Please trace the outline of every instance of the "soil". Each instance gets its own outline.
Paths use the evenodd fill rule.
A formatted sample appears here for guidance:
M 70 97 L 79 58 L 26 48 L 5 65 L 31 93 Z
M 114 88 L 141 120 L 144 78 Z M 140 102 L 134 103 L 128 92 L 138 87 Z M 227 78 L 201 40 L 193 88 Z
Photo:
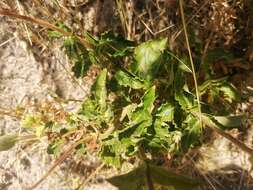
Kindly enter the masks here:
M 18 34 L 15 29 L 11 28 L 4 18 L 0 18 L 0 43 L 6 43 L 0 47 L 0 110 L 10 114 L 0 115 L 0 134 L 18 133 L 24 131 L 20 127 L 20 119 L 15 117 L 15 111 L 19 107 L 25 108 L 30 105 L 37 102 L 44 102 L 52 99 L 51 94 L 55 94 L 64 99 L 73 99 L 82 100 L 86 95 L 92 83 L 92 78 L 81 80 L 74 80 L 69 73 L 69 62 L 64 53 L 59 48 L 54 50 L 53 54 L 49 59 L 40 60 L 34 56 L 26 42 L 20 39 Z M 18 145 L 9 151 L 4 152 L 0 152 L 0 190 L 21 190 L 30 186 L 38 180 L 52 165 L 54 158 L 49 156 L 46 151 L 47 147 L 46 141 L 41 141 L 28 146 Z M 73 189 L 78 178 L 67 171 L 66 166 L 61 166 L 36 189 L 41 190 L 68 190 Z M 110 187 L 109 184 L 104 184 L 102 179 L 100 185 L 96 183 L 88 184 L 87 189 L 92 189 L 101 190 L 105 187 Z M 93 158 L 86 161 L 88 167 L 92 167 L 96 162 Z M 73 103 L 67 106 L 69 110 L 79 106 Z

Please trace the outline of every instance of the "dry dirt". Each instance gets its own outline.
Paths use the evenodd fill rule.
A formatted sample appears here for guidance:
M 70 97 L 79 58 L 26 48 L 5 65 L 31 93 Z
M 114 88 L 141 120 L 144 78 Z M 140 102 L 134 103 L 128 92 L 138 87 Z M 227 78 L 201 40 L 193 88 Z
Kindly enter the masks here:
M 55 93 L 59 96 L 65 99 L 77 99 L 82 100 L 89 90 L 92 83 L 92 79 L 80 80 L 74 80 L 69 73 L 69 64 L 67 59 L 63 52 L 58 48 L 54 49 L 53 56 L 45 60 L 36 60 L 32 52 L 28 51 L 27 43 L 21 40 L 15 30 L 10 27 L 4 18 L 0 18 L 0 92 L 0 110 L 4 112 L 10 112 L 18 107 L 24 107 L 35 102 L 40 102 L 52 99 L 49 94 Z M 18 145 L 9 151 L 5 152 L 0 152 L 0 190 L 21 190 L 30 186 L 38 180 L 49 168 L 52 164 L 54 159 L 46 154 L 47 145 L 45 140 L 28 146 L 22 146 Z M 51 175 L 36 189 L 41 190 L 71 190 L 77 183 L 79 178 L 67 172 L 66 169 L 58 169 Z M 17 133 L 24 131 L 20 128 L 20 120 L 10 115 L 0 115 L 0 134 Z M 94 183 L 88 185 L 87 189 L 104 189 L 105 185 L 103 182 L 101 185 Z M 70 110 L 76 107 L 76 103 L 68 106 Z M 91 160 L 86 164 L 91 165 L 96 161 Z

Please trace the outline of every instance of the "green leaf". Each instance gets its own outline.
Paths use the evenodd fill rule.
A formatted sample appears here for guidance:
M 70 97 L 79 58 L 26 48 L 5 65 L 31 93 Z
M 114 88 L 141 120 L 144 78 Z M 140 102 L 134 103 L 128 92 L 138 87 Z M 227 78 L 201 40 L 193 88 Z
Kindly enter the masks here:
M 155 94 L 155 90 L 156 90 L 155 86 L 152 87 L 148 90 L 147 90 L 142 98 L 142 101 L 143 105 L 142 105 L 144 109 L 148 110 L 149 113 L 151 113 L 154 107 L 154 105 L 153 105 L 156 98 Z
M 120 156 L 116 154 L 114 148 L 115 150 L 115 145 L 103 145 L 101 149 L 100 154 L 99 154 L 103 161 L 108 164 L 111 165 L 118 167 L 120 167 Z
M 116 35 L 112 32 L 111 31 L 103 33 L 102 33 L 98 40 L 96 41 L 98 42 L 96 45 L 97 51 L 99 54 L 103 53 L 111 55 L 114 58 L 120 58 L 129 55 L 131 51 L 132 52 L 135 45 L 135 43 L 126 39 L 120 35 Z
M 179 65 L 179 69 L 181 69 L 181 70 L 189 73 L 193 73 L 192 72 L 189 65 L 187 64 L 185 59 L 180 59 L 175 55 L 171 52 L 167 51 L 168 54 L 172 57 L 178 61 Z
M 0 136 L 0 151 L 5 151 L 10 149 L 15 145 L 18 140 L 18 136 L 16 135 L 2 135 L 4 136 Z
M 241 126 L 244 121 L 245 121 L 246 117 L 244 115 L 230 116 L 213 116 L 208 114 L 202 113 L 202 115 L 201 116 L 203 121 L 206 125 L 223 129 L 235 128 Z M 200 117 L 200 114 L 196 112 L 192 113 L 198 117 Z
M 94 100 L 90 98 L 88 98 L 83 104 L 81 109 L 79 110 L 78 115 L 79 113 L 78 118 L 85 122 L 87 123 L 85 124 L 95 124 L 99 127 L 101 127 L 102 124 L 104 124 L 108 125 L 112 123 L 113 117 L 114 114 L 110 105 L 108 104 L 105 105 L 105 107 L 101 107 L 96 100 Z
M 120 190 L 145 190 L 147 189 L 146 172 L 146 166 L 147 165 L 143 164 L 141 165 L 135 169 L 125 174 L 117 176 L 111 177 L 113 178 L 106 179 L 108 182 L 115 186 Z
M 67 38 L 66 38 L 63 45 L 64 48 L 66 53 L 73 64 L 72 70 L 74 73 L 75 77 L 80 78 L 78 77 L 83 77 L 87 72 L 93 62 L 92 51 L 88 51 L 74 36 L 72 36 Z
M 127 73 L 122 71 L 118 71 L 115 75 L 115 77 L 117 81 L 119 84 L 119 85 L 132 88 L 135 89 L 140 89 L 145 88 L 145 86 L 144 82 L 139 79 L 139 78 L 135 76 L 131 76 L 131 75 Z
M 187 151 L 189 147 L 196 144 L 200 139 L 200 138 L 202 131 L 202 127 L 200 122 L 199 119 L 190 114 L 189 114 L 183 124 L 184 125 L 186 125 L 186 127 L 183 132 L 182 143 L 181 141 L 182 147 L 182 149 L 185 151 Z
M 125 106 L 122 110 L 121 117 L 120 118 L 120 122 L 121 120 L 122 122 L 127 115 L 129 119 L 131 114 L 133 112 L 137 106 L 137 104 L 131 104 L 127 106 Z
M 48 32 L 48 34 L 49 38 L 54 39 L 60 38 L 64 36 L 62 33 L 49 29 Z M 57 27 L 61 29 L 62 29 L 67 32 L 71 32 L 71 31 L 65 24 L 58 22 L 56 22 L 55 25 Z
M 222 86 L 225 82 L 226 84 L 226 79 L 227 79 L 226 77 L 222 77 L 222 78 L 215 79 L 211 79 L 207 80 L 200 85 L 198 87 L 200 93 L 202 94 L 206 92 L 208 90 L 213 88 Z
M 150 113 L 145 109 L 137 109 L 131 116 L 130 121 L 128 123 L 129 126 L 138 126 L 139 130 L 138 131 L 138 136 L 141 135 L 141 130 L 142 132 L 143 128 L 145 128 L 151 125 L 152 123 L 152 117 Z
M 218 88 L 225 96 L 226 99 L 231 103 L 233 101 L 240 101 L 241 98 L 239 94 L 234 86 L 226 82 L 224 83 L 219 87 Z
M 69 37 L 65 39 L 63 45 L 63 46 L 65 49 L 65 51 L 68 56 L 71 60 L 74 59 L 78 59 L 78 50 L 77 41 L 75 37 Z
M 42 125 L 44 125 L 42 118 L 42 115 L 38 113 L 33 113 L 35 114 L 30 114 L 24 115 L 26 116 L 22 119 L 21 124 L 21 125 L 23 128 L 27 128 L 32 129 Z
M 150 81 L 154 79 L 159 68 L 163 60 L 163 55 L 165 48 L 166 50 L 167 42 L 167 38 L 166 38 L 158 40 L 154 40 L 143 43 L 137 47 L 135 49 L 134 53 L 134 57 L 136 62 L 134 63 L 133 68 L 134 72 L 143 79 Z
M 81 109 L 79 110 L 79 114 L 83 116 L 82 118 L 84 121 L 95 120 L 96 120 L 99 112 L 97 102 L 95 100 L 91 100 L 89 97 L 87 100 L 85 100 L 83 104 Z
M 177 92 L 181 91 L 186 83 L 185 77 L 182 72 L 178 70 L 175 74 L 174 84 L 174 88 L 175 92 Z
M 85 75 L 87 72 L 91 64 L 89 61 L 83 61 L 88 58 L 82 58 L 79 60 L 75 61 L 73 66 L 71 70 L 74 72 L 75 77 L 79 78 L 85 76 Z
M 141 102 L 136 108 L 132 109 L 132 113 L 128 113 L 129 121 L 126 125 L 128 127 L 122 130 L 121 134 L 126 132 L 131 131 L 129 138 L 131 138 L 135 141 L 138 141 L 142 135 L 146 134 L 147 132 L 148 127 L 152 125 L 152 116 L 151 114 L 154 107 L 153 103 L 154 103 L 156 97 L 155 96 L 155 86 L 153 86 L 153 87 L 146 91 L 143 97 Z
M 160 141 L 159 145 L 161 145 L 163 140 L 166 144 L 169 140 L 169 136 L 171 135 L 171 133 L 169 134 L 169 129 L 174 125 L 173 122 L 175 109 L 173 105 L 169 103 L 164 103 L 166 104 L 161 105 L 157 111 L 155 117 L 156 115 L 156 118 L 154 124 L 155 135 L 152 143 L 154 143 L 154 141 L 157 141 L 157 143 Z
M 92 88 L 93 93 L 94 91 L 95 98 L 98 102 L 100 106 L 105 107 L 106 103 L 107 94 L 106 83 L 107 70 L 105 69 L 103 69 L 97 77 L 96 81 L 93 87 Z
M 174 118 L 175 107 L 170 103 L 164 103 L 166 104 L 162 104 L 158 109 L 156 114 L 156 118 L 157 116 L 161 122 L 168 122 L 173 120 Z
M 101 151 L 100 149 L 99 155 L 105 163 L 118 167 L 120 167 L 121 162 L 120 161 L 120 155 L 123 151 L 123 148 L 119 142 L 118 138 L 116 136 L 110 135 L 108 137 L 102 140 Z
M 59 141 L 55 141 L 49 144 L 47 148 L 47 152 L 48 154 L 59 155 L 61 152 L 63 147 L 66 142 L 63 140 L 57 140 Z
M 245 120 L 245 116 L 243 115 L 238 115 L 234 116 L 213 116 L 214 119 L 220 124 L 224 127 L 227 128 L 231 128 L 240 127 L 243 123 Z
M 151 177 L 155 183 L 156 183 L 163 186 L 169 187 L 173 187 L 177 190 L 190 190 L 196 188 L 199 184 L 199 182 L 193 179 L 183 176 L 167 170 L 161 167 L 156 166 L 151 164 L 149 164 L 149 169 Z
M 92 96 L 85 100 L 79 112 L 79 118 L 84 121 L 89 123 L 90 125 L 94 124 L 98 127 L 103 127 L 104 125 L 108 126 L 112 124 L 113 120 L 113 116 L 114 114 L 111 105 L 107 103 L 107 95 L 106 82 L 107 70 L 105 69 L 100 72 L 100 73 L 97 77 L 96 81 L 92 87 L 92 90 L 93 96 Z
M 149 174 L 151 178 L 152 181 L 156 184 L 157 184 L 168 187 L 172 187 L 176 189 L 177 190 L 190 190 L 196 188 L 199 184 L 196 180 L 183 176 L 167 170 L 161 167 L 160 167 L 150 164 L 149 164 L 144 163 L 139 166 L 131 171 L 125 174 L 112 177 L 112 178 L 107 179 L 108 182 L 115 186 L 120 190 L 144 190 L 148 189 L 148 184 L 147 175 Z
M 192 108 L 196 105 L 195 102 L 194 96 L 191 94 L 182 90 L 180 91 L 175 92 L 175 98 L 178 102 L 182 108 L 182 109 L 187 110 Z

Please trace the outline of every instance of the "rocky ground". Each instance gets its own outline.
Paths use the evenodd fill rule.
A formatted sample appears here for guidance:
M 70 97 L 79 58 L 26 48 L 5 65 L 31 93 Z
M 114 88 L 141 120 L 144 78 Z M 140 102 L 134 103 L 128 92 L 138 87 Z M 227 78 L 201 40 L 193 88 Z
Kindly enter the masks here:
M 0 134 L 14 133 L 18 133 L 22 131 L 20 127 L 20 119 L 15 117 L 15 113 L 18 107 L 23 108 L 34 103 L 53 99 L 49 94 L 56 94 L 62 98 L 67 99 L 73 99 L 82 100 L 87 93 L 92 83 L 92 79 L 80 80 L 74 80 L 69 73 L 68 61 L 62 51 L 58 47 L 54 51 L 54 55 L 48 59 L 44 60 L 40 60 L 35 58 L 33 53 L 29 49 L 26 42 L 22 41 L 18 36 L 17 32 L 10 27 L 4 18 L 0 18 L 0 89 L 1 93 L 0 98 Z M 0 153 L 0 190 L 21 190 L 30 186 L 40 178 L 49 168 L 52 164 L 54 159 L 46 154 L 46 150 L 47 144 L 43 140 L 28 146 L 22 146 L 18 145 L 9 151 Z M 42 190 L 69 190 L 76 186 L 78 179 L 76 176 L 64 171 L 67 167 L 61 167 L 65 169 L 59 168 L 44 181 L 37 189 Z M 92 184 L 89 189 L 103 189 L 100 185 Z M 76 106 L 71 104 L 68 109 L 72 109 Z M 92 161 L 87 164 L 92 166 Z

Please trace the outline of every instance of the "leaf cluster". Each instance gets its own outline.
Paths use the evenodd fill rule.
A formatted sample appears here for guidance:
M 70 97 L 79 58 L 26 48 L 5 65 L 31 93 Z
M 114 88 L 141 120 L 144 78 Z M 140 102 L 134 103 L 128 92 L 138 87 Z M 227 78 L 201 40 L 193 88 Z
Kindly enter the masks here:
M 66 141 L 66 136 L 81 130 L 87 135 L 96 135 L 95 144 L 92 149 L 85 144 L 77 147 L 76 153 L 86 154 L 90 151 L 96 152 L 104 163 L 118 167 L 131 158 L 138 160 L 151 160 L 155 157 L 170 153 L 176 155 L 185 153 L 191 148 L 201 144 L 204 127 L 200 118 L 196 116 L 197 108 L 197 103 L 194 86 L 189 78 L 192 74 L 186 61 L 173 54 L 168 48 L 168 39 L 164 38 L 148 41 L 138 45 L 110 32 L 105 32 L 97 38 L 87 33 L 86 38 L 94 48 L 90 49 L 84 47 L 75 36 L 65 37 L 63 47 L 73 64 L 72 71 L 76 77 L 83 77 L 94 64 L 100 71 L 92 87 L 90 95 L 84 101 L 79 111 L 67 118 L 68 127 L 62 126 L 56 122 L 47 122 L 47 127 L 42 127 L 41 118 L 27 117 L 25 123 L 31 125 L 36 123 L 42 128 L 36 130 L 37 136 L 48 134 L 56 134 L 57 138 L 52 138 L 48 149 L 49 153 L 57 154 Z M 223 129 L 237 127 L 241 124 L 243 116 L 226 116 L 224 111 L 230 110 L 230 104 L 236 101 L 240 101 L 240 96 L 234 87 L 224 79 L 215 79 L 210 78 L 205 81 L 198 81 L 202 83 L 198 88 L 201 98 L 202 117 Z M 167 171 L 154 165 L 145 163 L 141 165 L 136 169 L 125 175 L 109 179 L 111 183 L 123 189 L 130 186 L 134 189 L 144 188 L 148 184 L 147 177 L 140 177 L 147 174 L 147 170 L 150 170 L 149 174 L 154 181 L 160 185 L 171 186 L 177 189 L 192 189 L 196 184 L 183 177 Z M 52 37 L 61 37 L 55 33 L 51 33 Z M 7 147 L 14 146 L 12 142 Z M 136 176 L 142 179 L 136 181 Z M 6 146 L 1 145 L 4 151 Z M 224 108 L 219 105 L 220 101 Z M 6 140 L 2 138 L 1 142 Z

